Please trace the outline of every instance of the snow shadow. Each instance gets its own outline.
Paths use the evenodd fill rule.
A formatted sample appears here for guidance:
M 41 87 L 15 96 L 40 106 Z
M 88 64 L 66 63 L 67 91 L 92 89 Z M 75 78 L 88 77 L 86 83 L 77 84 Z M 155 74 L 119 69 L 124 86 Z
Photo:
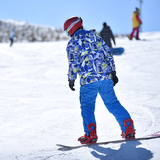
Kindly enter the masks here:
M 94 151 L 91 152 L 91 153 L 94 157 L 99 159 L 102 160 L 148 160 L 152 158 L 153 157 L 153 153 L 151 151 L 141 147 L 136 147 L 142 143 L 138 141 L 133 141 L 135 142 L 130 142 L 122 143 L 119 149 L 118 150 L 110 148 L 105 148 L 101 146 L 91 146 L 90 149 L 91 147 Z

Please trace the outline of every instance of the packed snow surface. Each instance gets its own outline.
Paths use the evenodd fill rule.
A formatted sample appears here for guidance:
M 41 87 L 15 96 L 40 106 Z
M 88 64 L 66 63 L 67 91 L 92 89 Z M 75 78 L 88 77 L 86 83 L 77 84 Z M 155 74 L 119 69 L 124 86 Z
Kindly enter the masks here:
M 71 91 L 68 86 L 67 72 L 68 70 L 68 62 L 66 52 L 67 41 L 57 41 L 59 42 L 37 43 L 15 43 L 10 48 L 8 43 L 0 43 L 0 160 L 92 160 L 100 159 L 103 160 L 160 160 L 160 139 L 140 141 L 94 146 L 64 151 L 60 150 L 55 144 L 79 145 L 78 137 L 84 135 L 79 100 L 79 78 L 76 82 L 76 91 Z M 138 41 L 134 40 L 130 41 L 126 38 L 116 38 L 117 47 L 125 47 L 125 53 L 120 56 L 114 56 L 119 83 L 114 87 L 117 96 L 122 105 L 127 109 L 134 121 L 136 130 L 136 137 L 145 136 L 160 130 L 160 32 L 154 32 L 150 33 L 141 33 L 140 38 L 146 40 Z M 108 112 L 99 95 L 96 102 L 96 108 L 95 112 L 97 123 L 97 133 L 99 138 L 98 142 L 120 139 L 121 130 L 115 118 Z

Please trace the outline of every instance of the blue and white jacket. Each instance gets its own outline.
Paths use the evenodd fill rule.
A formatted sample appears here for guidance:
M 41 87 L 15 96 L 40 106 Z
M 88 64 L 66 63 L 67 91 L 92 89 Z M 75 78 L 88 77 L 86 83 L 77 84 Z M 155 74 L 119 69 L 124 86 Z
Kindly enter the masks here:
M 87 84 L 112 78 L 111 76 L 111 72 L 115 70 L 115 66 L 113 56 L 110 52 L 108 47 L 101 37 L 98 36 L 94 30 L 88 31 L 84 30 L 80 30 L 76 31 L 72 38 L 68 43 L 67 48 L 67 54 L 69 63 L 68 78 L 70 80 L 76 80 L 78 73 L 80 76 L 80 84 L 83 85 Z

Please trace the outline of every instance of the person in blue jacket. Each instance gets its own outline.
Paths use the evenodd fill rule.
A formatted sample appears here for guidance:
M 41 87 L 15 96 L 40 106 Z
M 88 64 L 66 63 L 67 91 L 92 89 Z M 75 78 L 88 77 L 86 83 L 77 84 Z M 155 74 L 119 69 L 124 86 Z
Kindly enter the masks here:
M 13 27 L 10 31 L 9 35 L 10 43 L 10 48 L 12 46 L 14 42 L 15 32 L 14 33 L 14 29 Z
M 113 88 L 118 82 L 118 78 L 116 75 L 115 64 L 113 56 L 110 52 L 107 44 L 103 41 L 101 37 L 96 34 L 95 30 L 88 31 L 83 29 L 82 20 L 80 17 L 73 17 L 66 20 L 64 24 L 64 30 L 67 35 L 71 37 L 71 39 L 68 43 L 67 48 L 67 53 L 69 65 L 68 76 L 69 86 L 72 91 L 75 91 L 74 84 L 78 73 L 80 76 L 80 93 L 81 113 L 83 120 L 83 125 L 85 134 L 77 140 L 82 144 L 96 143 L 98 137 L 96 131 L 96 122 L 94 113 L 95 111 L 95 105 L 97 94 L 99 93 L 104 102 L 105 105 L 109 112 L 113 114 L 120 126 L 122 131 L 122 138 L 131 139 L 135 138 L 135 131 L 133 121 L 130 115 L 126 109 L 121 105 L 116 96 Z

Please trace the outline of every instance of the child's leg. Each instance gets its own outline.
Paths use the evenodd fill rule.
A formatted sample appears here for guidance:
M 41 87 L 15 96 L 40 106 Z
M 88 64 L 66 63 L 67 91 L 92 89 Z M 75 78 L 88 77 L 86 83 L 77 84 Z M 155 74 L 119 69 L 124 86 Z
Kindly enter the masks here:
M 95 107 L 95 103 L 98 91 L 97 87 L 96 82 L 94 83 L 88 84 L 80 87 L 80 97 L 81 109 L 81 113 L 83 120 L 84 131 L 87 135 L 88 137 L 89 133 L 88 126 L 91 122 L 92 123 L 96 124 L 95 115 L 94 116 Z M 92 128 L 93 130 L 95 129 L 93 128 Z
M 130 37 L 132 40 L 135 30 L 136 32 L 136 28 L 133 28 L 133 30 L 131 34 L 130 33 Z
M 137 27 L 136 30 L 137 34 L 136 32 L 136 39 L 139 39 L 139 27 Z
M 103 100 L 105 105 L 110 113 L 112 113 L 116 119 L 120 126 L 122 131 L 125 132 L 126 132 L 125 127 L 123 123 L 126 119 L 131 119 L 130 115 L 129 114 L 125 108 L 121 105 L 116 96 L 113 88 L 112 80 L 104 80 L 106 81 L 101 81 L 103 82 L 100 87 L 99 90 L 99 92 Z

